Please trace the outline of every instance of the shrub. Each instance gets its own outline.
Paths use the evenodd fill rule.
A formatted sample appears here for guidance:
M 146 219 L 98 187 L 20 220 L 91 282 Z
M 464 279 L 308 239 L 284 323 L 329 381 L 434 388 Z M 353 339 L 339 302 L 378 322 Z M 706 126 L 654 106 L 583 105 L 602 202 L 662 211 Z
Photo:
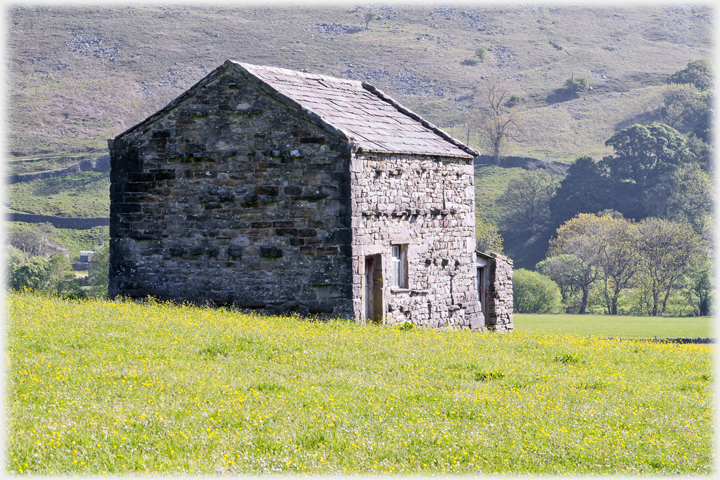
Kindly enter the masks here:
M 572 94 L 579 92 L 586 92 L 589 88 L 589 84 L 587 79 L 583 77 L 572 77 L 566 80 L 564 84 L 565 89 Z
M 550 313 L 559 312 L 562 307 L 560 290 L 557 284 L 548 277 L 539 273 L 523 269 L 516 269 L 513 275 L 513 300 L 514 310 L 519 313 Z
M 482 46 L 479 46 L 475 51 L 475 56 L 481 60 L 479 61 L 483 61 L 487 58 L 488 52 L 486 48 Z
M 666 79 L 666 83 L 671 84 L 691 84 L 701 91 L 707 91 L 713 87 L 713 72 L 712 65 L 706 60 L 692 60 L 688 63 L 686 68 L 677 71 L 671 75 Z
M 524 98 L 523 98 L 518 95 L 511 95 L 511 96 L 506 105 L 510 107 L 518 105 L 525 102 Z

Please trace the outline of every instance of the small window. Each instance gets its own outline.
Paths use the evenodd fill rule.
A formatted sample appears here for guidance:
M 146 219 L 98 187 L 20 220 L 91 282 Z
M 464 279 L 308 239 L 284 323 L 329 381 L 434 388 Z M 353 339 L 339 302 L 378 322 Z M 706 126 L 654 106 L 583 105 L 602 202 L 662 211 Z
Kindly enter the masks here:
M 407 245 L 392 245 L 392 261 L 391 265 L 392 271 L 392 286 L 398 288 L 408 288 L 407 261 Z

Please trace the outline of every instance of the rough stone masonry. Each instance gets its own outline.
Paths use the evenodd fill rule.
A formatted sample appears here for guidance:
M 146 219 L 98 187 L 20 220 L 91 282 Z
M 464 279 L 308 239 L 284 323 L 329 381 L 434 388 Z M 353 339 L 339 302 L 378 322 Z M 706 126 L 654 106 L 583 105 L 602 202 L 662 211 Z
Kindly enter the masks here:
M 371 86 L 360 82 L 228 61 L 157 113 L 108 142 L 111 156 L 110 296 L 147 297 L 201 303 L 228 304 L 275 313 L 292 312 L 394 324 L 407 322 L 435 327 L 483 327 L 485 323 L 478 299 L 475 259 L 473 158 L 478 154 Z

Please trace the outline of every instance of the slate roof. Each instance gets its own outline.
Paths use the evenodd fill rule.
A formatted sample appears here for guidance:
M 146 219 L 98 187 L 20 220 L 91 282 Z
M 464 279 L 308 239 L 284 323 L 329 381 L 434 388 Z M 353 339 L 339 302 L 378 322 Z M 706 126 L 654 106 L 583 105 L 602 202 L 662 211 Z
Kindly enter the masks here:
M 471 159 L 479 155 L 477 151 L 467 146 L 413 112 L 405 108 L 393 99 L 371 85 L 363 82 L 301 72 L 274 67 L 252 65 L 228 60 L 163 108 L 116 137 L 118 139 L 160 118 L 193 96 L 197 90 L 217 78 L 229 69 L 233 68 L 250 81 L 255 82 L 282 101 L 355 144 L 361 150 L 367 152 L 430 155 Z
M 474 158 L 478 153 L 404 107 L 371 85 L 363 82 L 295 71 L 286 69 L 232 62 L 283 95 L 297 102 L 300 106 L 317 115 L 325 122 L 340 130 L 362 150 L 368 152 L 433 155 L 466 158 Z

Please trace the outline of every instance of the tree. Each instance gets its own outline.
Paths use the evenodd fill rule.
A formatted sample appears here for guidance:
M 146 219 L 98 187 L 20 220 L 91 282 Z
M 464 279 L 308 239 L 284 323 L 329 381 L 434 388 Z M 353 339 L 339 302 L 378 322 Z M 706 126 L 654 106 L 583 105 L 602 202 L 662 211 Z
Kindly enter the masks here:
M 641 189 L 655 184 L 659 176 L 673 167 L 691 160 L 693 156 L 687 147 L 686 141 L 678 131 L 662 123 L 654 123 L 649 126 L 635 124 L 616 133 L 604 143 L 608 146 L 612 146 L 615 151 L 614 155 L 605 157 L 601 163 L 607 166 L 610 178 L 616 182 L 629 182 Z
M 582 261 L 574 255 L 562 254 L 550 257 L 538 263 L 536 268 L 538 272 L 552 279 L 558 286 L 560 290 L 562 302 L 565 307 L 566 313 L 573 313 L 579 311 L 581 302 L 580 296 L 584 281 L 585 267 Z
M 378 19 L 379 15 L 375 12 L 367 12 L 364 14 L 364 18 L 366 25 L 366 30 L 370 29 L 369 28 L 369 24 L 370 22 Z
M 638 224 L 638 264 L 639 272 L 643 275 L 651 304 L 650 314 L 654 316 L 665 313 L 668 299 L 671 293 L 683 287 L 683 281 L 690 268 L 693 258 L 700 250 L 700 239 L 693 231 L 689 225 L 655 218 L 646 218 Z
M 42 224 L 32 225 L 28 228 L 17 229 L 11 231 L 9 236 L 10 244 L 22 251 L 31 257 L 40 256 L 50 256 L 50 252 L 56 252 L 63 249 L 52 243 L 56 241 L 56 231 L 52 224 L 48 223 L 40 223 Z
M 472 121 L 476 126 L 482 142 L 492 153 L 496 165 L 499 165 L 499 158 L 505 151 L 509 143 L 520 139 L 522 132 L 522 115 L 516 108 L 508 107 L 507 105 L 512 95 L 508 86 L 502 83 L 495 77 L 490 77 L 485 84 L 484 103 L 476 114 L 472 115 Z
M 68 258 L 62 254 L 57 254 L 49 259 L 46 275 L 47 286 L 51 292 L 59 294 L 65 289 L 74 278 L 71 264 Z
M 602 266 L 607 245 L 603 237 L 603 226 L 596 215 L 590 214 L 579 214 L 578 216 L 564 223 L 557 231 L 557 236 L 550 243 L 549 256 L 568 254 L 576 256 L 579 260 L 579 274 L 576 280 L 582 295 L 579 311 L 582 314 L 586 313 L 587 304 L 589 295 L 590 285 L 603 274 Z
M 108 292 L 109 274 L 109 242 L 105 241 L 102 246 L 97 249 L 90 260 L 89 283 L 91 287 L 91 294 L 94 296 L 107 297 Z
M 507 240 L 505 244 L 507 250 L 514 260 L 517 267 L 531 268 L 544 256 L 552 231 L 549 223 L 550 217 L 550 201 L 557 187 L 557 176 L 543 169 L 526 172 L 510 181 L 502 197 L 503 208 L 499 229 L 502 236 Z
M 545 170 L 540 169 L 523 173 L 520 177 L 510 180 L 502 197 L 504 210 L 503 215 L 503 229 L 513 233 L 527 232 L 534 235 L 547 228 L 547 223 L 550 218 L 550 201 L 557 188 L 557 178 Z
M 690 268 L 689 280 L 686 287 L 685 294 L 688 301 L 693 307 L 695 316 L 707 316 L 711 314 L 714 295 L 714 290 L 712 270 L 712 263 L 710 257 L 701 253 L 695 259 Z
M 42 257 L 32 257 L 22 264 L 16 264 L 11 267 L 10 278 L 10 284 L 13 289 L 29 288 L 35 290 L 39 290 L 45 287 L 47 283 L 47 274 L 49 266 L 49 261 Z
M 496 226 L 490 223 L 484 223 L 481 219 L 476 217 L 475 223 L 476 237 L 476 249 L 485 252 L 490 252 L 503 253 L 503 239 Z
M 513 272 L 513 306 L 514 310 L 520 313 L 550 313 L 559 311 L 561 304 L 561 295 L 557 284 L 546 276 L 539 273 L 523 269 L 518 269 Z
M 480 46 L 476 48 L 475 52 L 475 56 L 481 60 L 479 61 L 483 61 L 487 58 L 488 52 L 486 48 L 482 46 Z
M 643 199 L 645 208 L 649 215 L 691 225 L 696 233 L 701 234 L 706 227 L 709 217 L 711 217 L 714 197 L 714 188 L 709 175 L 700 168 L 697 164 L 691 163 L 682 166 L 662 176 L 657 183 Z
M 589 88 L 589 84 L 587 79 L 583 77 L 576 77 L 572 76 L 564 82 L 564 87 L 570 95 L 575 96 L 579 92 L 586 92 Z
M 561 181 L 556 193 L 549 202 L 552 224 L 555 229 L 580 213 L 595 213 L 610 208 L 612 203 L 612 184 L 605 174 L 605 170 L 589 156 L 581 156 L 569 167 L 566 177 Z
M 658 112 L 663 122 L 664 123 L 678 130 L 692 131 L 705 128 L 700 124 L 707 120 L 706 110 L 710 108 L 710 103 L 711 97 L 709 92 L 702 92 L 692 84 L 671 84 L 663 88 L 663 103 Z
M 697 59 L 689 62 L 685 68 L 677 71 L 668 77 L 665 82 L 669 84 L 691 84 L 702 91 L 713 89 L 713 69 L 711 64 L 707 60 Z

